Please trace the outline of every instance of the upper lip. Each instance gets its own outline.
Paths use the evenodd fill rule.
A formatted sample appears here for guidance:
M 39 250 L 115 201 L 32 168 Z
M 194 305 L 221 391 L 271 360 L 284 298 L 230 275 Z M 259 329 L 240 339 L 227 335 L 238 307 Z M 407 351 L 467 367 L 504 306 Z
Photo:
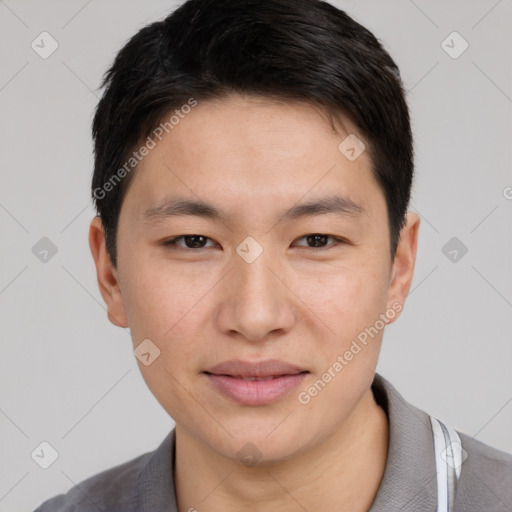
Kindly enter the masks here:
M 249 377 L 261 377 L 289 375 L 293 375 L 308 371 L 303 368 L 283 361 L 273 359 L 256 362 L 247 362 L 237 359 L 233 359 L 216 365 L 207 370 L 206 373 L 217 375 L 223 375 L 246 378 Z

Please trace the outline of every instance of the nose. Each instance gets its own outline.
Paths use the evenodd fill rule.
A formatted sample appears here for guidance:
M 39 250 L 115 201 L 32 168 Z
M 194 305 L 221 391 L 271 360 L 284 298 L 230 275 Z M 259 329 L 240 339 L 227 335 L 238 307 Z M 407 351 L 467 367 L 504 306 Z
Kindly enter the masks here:
M 279 270 L 275 258 L 263 251 L 259 258 L 249 263 L 235 253 L 233 259 L 234 268 L 223 282 L 223 293 L 217 316 L 218 327 L 223 333 L 233 336 L 238 333 L 239 337 L 252 342 L 261 342 L 285 333 L 291 329 L 295 320 L 293 294 L 285 284 L 286 280 Z

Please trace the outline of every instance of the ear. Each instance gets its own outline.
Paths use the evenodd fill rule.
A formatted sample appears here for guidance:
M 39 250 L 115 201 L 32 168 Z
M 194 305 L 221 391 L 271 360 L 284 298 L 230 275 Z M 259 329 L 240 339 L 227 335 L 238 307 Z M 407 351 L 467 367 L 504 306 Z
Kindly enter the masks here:
M 420 218 L 415 212 L 407 212 L 407 223 L 402 230 L 393 265 L 387 305 L 388 309 L 393 309 L 399 312 L 402 310 L 412 282 L 416 258 L 419 228 L 420 224 Z M 395 321 L 400 315 L 397 315 L 387 323 Z M 399 304 L 401 309 L 396 309 Z
M 96 215 L 91 222 L 89 233 L 89 244 L 92 256 L 94 260 L 96 268 L 98 285 L 101 294 L 106 304 L 108 318 L 114 325 L 125 328 L 128 327 L 127 318 L 119 284 L 116 270 L 113 266 L 106 247 L 106 242 L 104 228 L 100 217 Z

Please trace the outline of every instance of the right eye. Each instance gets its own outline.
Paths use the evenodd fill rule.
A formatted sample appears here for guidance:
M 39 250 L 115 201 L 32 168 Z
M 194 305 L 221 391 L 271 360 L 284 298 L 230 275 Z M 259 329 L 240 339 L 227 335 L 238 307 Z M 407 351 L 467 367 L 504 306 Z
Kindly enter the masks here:
M 205 245 L 206 241 L 212 240 L 202 235 L 191 234 L 189 235 L 181 235 L 164 241 L 163 244 L 165 246 L 178 246 L 185 249 L 199 249 L 208 248 Z M 180 243 L 176 242 L 180 240 L 184 241 L 185 246 Z

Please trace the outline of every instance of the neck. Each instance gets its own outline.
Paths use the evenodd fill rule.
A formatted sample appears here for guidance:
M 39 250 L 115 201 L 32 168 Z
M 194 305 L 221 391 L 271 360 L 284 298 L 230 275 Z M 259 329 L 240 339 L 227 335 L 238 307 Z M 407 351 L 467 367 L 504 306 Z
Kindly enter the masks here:
M 376 403 L 370 388 L 351 415 L 339 429 L 312 450 L 303 452 L 282 462 L 250 467 L 219 455 L 176 424 L 176 447 L 175 482 L 178 510 L 182 512 L 193 510 L 215 512 L 230 512 L 235 510 L 296 512 L 300 508 L 307 510 L 335 510 L 355 512 L 367 512 L 373 502 L 383 476 L 387 458 L 389 430 L 386 414 Z

